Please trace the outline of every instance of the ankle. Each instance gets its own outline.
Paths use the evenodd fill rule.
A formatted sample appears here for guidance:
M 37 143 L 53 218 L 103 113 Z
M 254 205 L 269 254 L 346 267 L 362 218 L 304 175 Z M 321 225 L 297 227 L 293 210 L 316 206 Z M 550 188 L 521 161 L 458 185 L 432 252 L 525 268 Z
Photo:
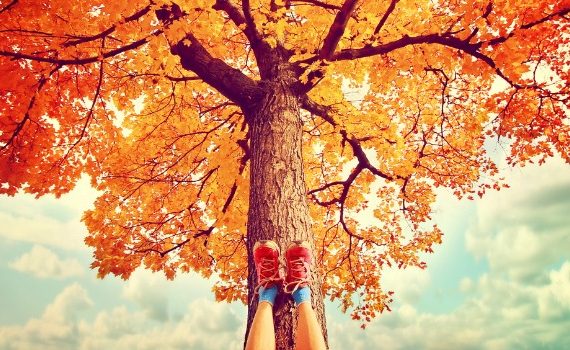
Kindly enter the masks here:
M 267 287 L 260 287 L 259 292 L 259 303 L 266 302 L 270 304 L 270 305 L 274 305 L 275 300 L 278 293 L 278 286 L 276 285 L 272 285 L 272 286 L 265 288 Z
M 296 306 L 298 306 L 303 303 L 311 303 L 311 291 L 309 287 L 308 286 L 304 286 L 295 290 L 292 294 L 292 296 Z

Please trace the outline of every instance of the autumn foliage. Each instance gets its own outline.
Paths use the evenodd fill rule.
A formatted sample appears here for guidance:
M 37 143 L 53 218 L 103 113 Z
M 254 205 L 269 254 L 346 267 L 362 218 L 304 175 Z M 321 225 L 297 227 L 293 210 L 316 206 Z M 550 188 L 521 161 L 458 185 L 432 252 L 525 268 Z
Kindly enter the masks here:
M 566 0 L 531 1 L 453 0 L 394 0 L 390 1 L 318 0 L 74 1 L 0 0 L 0 193 L 12 195 L 21 190 L 39 195 L 68 192 L 82 173 L 88 173 L 101 195 L 84 218 L 90 233 L 85 242 L 94 249 L 94 267 L 102 277 L 110 273 L 126 278 L 139 266 L 163 272 L 171 279 L 179 272 L 197 271 L 204 276 L 219 276 L 214 292 L 219 300 L 247 300 L 247 232 L 252 111 L 265 87 L 277 82 L 291 92 L 302 123 L 302 159 L 307 198 L 323 292 L 361 320 L 369 320 L 390 306 L 391 292 L 381 289 L 382 270 L 388 267 L 426 267 L 420 256 L 442 240 L 442 234 L 430 217 L 436 188 L 446 187 L 459 197 L 473 197 L 505 185 L 485 145 L 499 142 L 510 165 L 543 161 L 557 153 L 570 163 L 569 85 L 570 81 L 570 2 Z

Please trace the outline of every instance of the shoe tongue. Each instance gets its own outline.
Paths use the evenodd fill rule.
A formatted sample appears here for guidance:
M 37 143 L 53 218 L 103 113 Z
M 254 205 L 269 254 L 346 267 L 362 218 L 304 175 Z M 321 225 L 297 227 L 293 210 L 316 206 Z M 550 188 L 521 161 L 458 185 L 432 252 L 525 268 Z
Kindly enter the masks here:
M 276 252 L 272 249 L 269 247 L 267 247 L 263 246 L 265 247 L 260 247 L 257 249 L 258 251 L 263 253 L 263 255 L 270 255 L 271 257 L 275 256 Z
M 292 253 L 296 253 L 298 255 L 300 254 L 303 255 L 305 254 L 301 254 L 305 251 L 305 248 L 298 246 L 297 246 L 289 249 L 289 252 Z
M 292 259 L 296 259 L 300 258 L 304 260 L 308 258 L 310 261 L 311 257 L 311 254 L 307 254 L 306 249 L 307 248 L 299 247 L 294 247 L 289 249 L 289 255 Z

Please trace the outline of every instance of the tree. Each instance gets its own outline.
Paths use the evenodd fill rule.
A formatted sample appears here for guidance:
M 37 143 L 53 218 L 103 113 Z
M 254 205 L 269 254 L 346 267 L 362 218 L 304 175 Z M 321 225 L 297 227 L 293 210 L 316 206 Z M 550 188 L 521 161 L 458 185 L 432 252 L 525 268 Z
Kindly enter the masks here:
M 323 298 L 336 299 L 364 325 L 389 307 L 391 292 L 381 289 L 381 273 L 386 266 L 425 268 L 420 256 L 441 241 L 442 233 L 429 218 L 437 187 L 449 188 L 461 199 L 506 186 L 485 147 L 487 141 L 502 143 L 509 165 L 541 162 L 557 153 L 570 163 L 569 82 L 570 3 L 566 0 L 531 1 L 454 0 L 440 1 L 410 0 L 373 1 L 329 0 L 63 1 L 1 0 L 0 4 L 0 193 L 12 195 L 21 190 L 40 195 L 69 191 L 82 173 L 90 174 L 93 186 L 103 192 L 83 218 L 90 232 L 85 242 L 95 250 L 93 266 L 102 277 L 112 273 L 126 279 L 140 265 L 174 278 L 177 272 L 197 271 L 206 277 L 216 276 L 215 295 L 218 300 L 248 302 L 248 330 L 256 307 L 251 251 L 257 239 L 275 239 L 282 248 L 295 239 L 308 239 L 315 248 L 319 272 L 313 283 L 314 303 L 325 331 Z M 278 349 L 292 349 L 294 323 L 290 300 L 282 296 L 275 305 Z

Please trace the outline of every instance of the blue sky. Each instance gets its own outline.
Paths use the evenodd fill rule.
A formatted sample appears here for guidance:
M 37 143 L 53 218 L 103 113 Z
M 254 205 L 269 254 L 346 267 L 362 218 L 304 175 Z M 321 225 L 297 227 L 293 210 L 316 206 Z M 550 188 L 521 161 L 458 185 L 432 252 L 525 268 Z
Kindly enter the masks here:
M 445 231 L 444 243 L 426 258 L 429 264 L 426 270 L 395 270 L 385 272 L 383 288 L 396 291 L 393 311 L 378 318 L 364 331 L 333 303 L 326 304 L 331 349 L 565 349 L 570 343 L 570 253 L 570 165 L 552 158 L 546 165 L 503 170 L 511 189 L 490 193 L 479 201 L 458 201 L 445 191 L 440 191 L 433 220 Z M 114 278 L 97 279 L 94 271 L 90 270 L 91 251 L 81 243 L 86 231 L 80 220 L 82 212 L 90 207 L 97 194 L 82 180 L 73 192 L 58 199 L 49 196 L 36 200 L 32 196 L 0 197 L 0 340 L 0 349 L 241 349 L 246 311 L 243 305 L 214 303 L 210 282 L 193 275 L 179 275 L 175 281 L 166 281 L 161 275 L 139 270 L 127 282 Z

